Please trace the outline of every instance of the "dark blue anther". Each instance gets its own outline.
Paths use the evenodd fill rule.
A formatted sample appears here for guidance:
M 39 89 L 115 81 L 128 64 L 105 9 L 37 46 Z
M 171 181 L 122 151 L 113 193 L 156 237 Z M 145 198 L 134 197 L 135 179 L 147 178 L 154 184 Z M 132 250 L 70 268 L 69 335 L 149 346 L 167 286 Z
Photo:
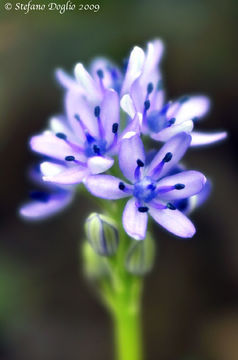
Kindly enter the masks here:
M 42 202 L 48 202 L 49 198 L 50 198 L 50 194 L 47 193 L 42 191 L 31 191 L 30 194 L 31 199 L 36 200 Z
M 164 163 L 169 162 L 172 158 L 172 154 L 173 153 L 170 152 L 166 153 L 166 154 L 163 160 Z
M 186 95 L 184 96 L 179 99 L 179 103 L 182 104 L 189 100 L 189 96 Z
M 176 210 L 176 207 L 171 203 L 167 203 L 167 208 L 171 210 Z
M 103 79 L 104 75 L 103 71 L 100 69 L 98 69 L 97 72 L 98 77 L 101 79 Z
M 179 184 L 175 184 L 174 187 L 176 190 L 180 190 L 185 188 L 185 185 L 181 183 L 177 183 Z
M 118 186 L 119 189 L 123 191 L 125 188 L 125 186 L 123 182 L 120 182 Z
M 145 110 L 147 111 L 150 107 L 150 101 L 149 100 L 145 100 L 144 105 Z
M 145 206 L 140 206 L 142 207 L 138 207 L 138 211 L 142 213 L 148 212 L 149 208 Z
M 137 160 L 137 165 L 140 167 L 144 167 L 144 164 L 142 160 L 138 159 Z
M 67 161 L 75 161 L 75 157 L 71 155 L 70 156 L 66 156 L 65 159 Z
M 112 128 L 112 133 L 116 134 L 118 130 L 118 123 L 113 123 Z
M 176 118 L 170 118 L 172 119 L 168 120 L 168 127 L 174 124 L 176 120 Z
M 152 191 L 153 191 L 157 188 L 156 187 L 154 184 L 150 184 L 147 186 L 147 190 L 148 189 Z
M 154 88 L 153 83 L 149 83 L 147 87 L 147 92 L 148 94 L 152 93 L 153 89 Z
M 100 106 L 96 106 L 94 110 L 94 114 L 97 119 L 100 115 Z
M 75 114 L 74 116 L 77 121 L 80 121 L 80 118 L 78 114 Z
M 99 155 L 100 153 L 100 149 L 95 143 L 93 146 L 93 150 L 95 153 L 95 154 Z
M 57 137 L 63 140 L 66 140 L 67 138 L 67 136 L 63 133 L 60 132 L 55 134 L 56 136 Z

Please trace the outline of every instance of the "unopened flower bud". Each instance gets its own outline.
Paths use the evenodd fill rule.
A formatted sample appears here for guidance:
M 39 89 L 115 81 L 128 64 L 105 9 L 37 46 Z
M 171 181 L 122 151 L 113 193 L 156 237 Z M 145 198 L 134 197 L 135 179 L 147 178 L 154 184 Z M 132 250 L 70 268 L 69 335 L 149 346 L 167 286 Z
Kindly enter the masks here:
M 100 255 L 107 256 L 111 256 L 115 254 L 117 250 L 119 241 L 118 230 L 116 224 L 110 217 L 96 213 L 92 213 L 87 219 L 85 223 L 85 227 L 87 238 L 90 244 L 95 252 Z
M 104 277 L 108 275 L 108 269 L 106 265 L 101 256 L 98 255 L 92 248 L 88 242 L 89 241 L 84 241 L 82 247 L 83 270 L 85 274 L 89 279 L 96 280 Z
M 155 255 L 155 246 L 154 241 L 150 234 L 148 234 L 146 238 L 146 239 L 138 241 L 139 240 L 133 240 L 133 242 L 127 253 L 126 260 L 125 264 L 127 271 L 135 275 L 139 275 L 141 276 L 147 274 L 152 268 L 154 263 Z

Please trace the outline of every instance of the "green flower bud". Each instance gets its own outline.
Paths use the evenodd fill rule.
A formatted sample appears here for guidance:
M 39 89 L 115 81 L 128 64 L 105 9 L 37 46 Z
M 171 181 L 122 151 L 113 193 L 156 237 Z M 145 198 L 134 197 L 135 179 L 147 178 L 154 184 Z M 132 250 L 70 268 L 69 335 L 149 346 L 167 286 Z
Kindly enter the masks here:
M 84 241 L 82 245 L 82 251 L 83 269 L 85 274 L 89 279 L 96 280 L 104 277 L 108 275 L 108 269 L 106 265 L 101 256 L 98 255 L 92 248 L 88 242 L 89 241 Z
M 117 250 L 119 241 L 118 230 L 116 224 L 112 219 L 107 216 L 102 215 L 97 213 L 92 213 L 87 219 L 85 223 L 85 227 L 87 238 L 90 244 L 95 252 L 100 255 L 107 256 L 111 256 L 115 254 Z
M 146 239 L 138 241 L 139 240 L 133 240 L 133 242 L 127 253 L 126 260 L 125 264 L 127 271 L 135 275 L 139 275 L 141 276 L 147 274 L 152 268 L 154 263 L 155 257 L 155 244 L 153 239 L 151 235 L 149 234 L 148 233 Z

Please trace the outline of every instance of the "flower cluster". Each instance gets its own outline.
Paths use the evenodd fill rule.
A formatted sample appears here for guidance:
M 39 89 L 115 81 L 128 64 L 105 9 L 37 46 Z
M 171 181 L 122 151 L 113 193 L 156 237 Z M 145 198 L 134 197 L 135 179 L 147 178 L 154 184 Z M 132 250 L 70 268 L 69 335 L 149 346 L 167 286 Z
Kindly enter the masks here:
M 75 195 L 78 184 L 82 182 L 89 192 L 97 197 L 110 200 L 128 198 L 122 216 L 122 222 L 127 235 L 140 241 L 146 237 L 148 214 L 159 224 L 175 235 L 186 238 L 192 237 L 195 232 L 194 226 L 187 216 L 194 207 L 205 200 L 210 190 L 210 184 L 202 173 L 185 169 L 180 162 L 189 147 L 214 143 L 227 137 L 225 132 L 208 133 L 193 131 L 194 125 L 209 111 L 210 103 L 206 96 L 184 96 L 174 101 L 165 101 L 160 64 L 164 46 L 160 39 L 148 43 L 146 51 L 136 46 L 132 51 L 123 72 L 113 63 L 103 58 L 98 58 L 92 62 L 89 71 L 80 63 L 75 66 L 75 77 L 71 77 L 61 70 L 57 70 L 57 78 L 65 90 L 64 100 L 65 114 L 51 118 L 47 130 L 31 138 L 30 146 L 33 151 L 44 156 L 46 160 L 40 163 L 39 169 L 35 176 L 43 190 L 30 193 L 32 200 L 20 207 L 20 214 L 27 219 L 41 219 L 57 212 L 69 204 Z M 154 140 L 155 148 L 149 149 L 150 139 Z

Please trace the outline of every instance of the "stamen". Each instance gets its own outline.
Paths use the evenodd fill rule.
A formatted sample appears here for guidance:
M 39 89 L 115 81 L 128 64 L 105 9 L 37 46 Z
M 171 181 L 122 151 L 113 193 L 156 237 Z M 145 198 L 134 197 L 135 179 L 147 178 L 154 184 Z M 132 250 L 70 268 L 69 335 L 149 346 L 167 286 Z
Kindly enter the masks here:
M 95 139 L 89 132 L 87 128 L 84 124 L 80 118 L 78 114 L 75 114 L 74 116 L 77 121 L 78 121 L 85 136 L 88 143 L 93 143 L 91 142 L 95 141 Z
M 63 140 L 70 146 L 71 146 L 72 149 L 77 151 L 79 152 L 83 152 L 84 150 L 83 148 L 73 143 L 68 140 L 66 135 L 63 133 L 59 132 L 59 133 L 54 134 L 57 135 L 55 136 Z
M 172 156 L 173 156 L 171 152 L 170 152 L 166 153 L 166 154 L 162 160 L 154 169 L 151 176 L 153 177 L 151 178 L 158 179 L 157 181 L 159 180 L 158 177 L 160 173 L 163 168 L 165 163 L 169 162 L 172 158 Z
M 112 128 L 112 133 L 116 134 L 118 131 L 118 123 L 113 123 Z
M 164 105 L 160 112 L 160 115 L 166 115 L 167 112 L 171 104 L 169 101 L 168 103 Z
M 144 162 L 142 160 L 138 159 L 137 160 L 137 166 L 135 170 L 134 175 L 136 181 L 139 181 L 141 176 L 140 168 L 143 167 L 144 167 Z
M 140 206 L 139 208 L 138 206 L 138 211 L 142 213 L 148 212 L 149 208 L 145 206 Z
M 40 201 L 41 202 L 48 202 L 49 198 L 50 198 L 50 194 L 47 193 L 42 191 L 31 191 L 29 195 L 30 195 L 31 199 Z
M 76 159 L 74 158 L 76 157 L 69 155 L 71 156 L 67 156 L 66 155 L 65 160 L 70 162 L 74 162 L 83 167 L 86 167 L 87 165 L 87 164 Z
M 125 188 L 125 184 L 122 182 L 120 182 L 118 186 L 119 189 L 123 191 Z
M 147 87 L 147 94 L 150 95 L 148 94 L 152 93 L 153 89 L 154 88 L 153 83 L 149 83 Z
M 101 121 L 100 114 L 100 110 L 101 112 L 100 106 L 96 106 L 94 110 L 94 114 L 97 119 L 98 123 L 99 134 L 101 138 L 104 138 L 104 129 Z
M 104 74 L 102 70 L 100 69 L 98 69 L 97 72 L 98 77 L 101 79 L 105 78 L 104 77 Z
M 150 184 L 147 186 L 147 190 L 148 189 L 152 191 L 153 191 L 157 188 L 156 187 L 154 184 Z
M 185 188 L 185 185 L 181 183 L 177 183 L 179 184 L 175 184 L 174 187 L 176 190 L 180 190 Z
M 100 155 L 100 149 L 95 143 L 93 146 L 93 151 L 96 153 L 94 154 Z
M 75 161 L 75 157 L 71 155 L 68 156 L 67 157 L 66 155 L 65 160 L 70 162 L 71 161 Z
M 77 121 L 81 122 L 81 120 L 78 114 L 75 114 L 74 116 Z
M 146 112 L 150 107 L 150 100 L 146 99 L 148 100 L 145 100 L 144 104 L 144 108 Z
M 63 133 L 60 132 L 55 134 L 56 136 L 57 137 L 63 140 L 66 140 L 67 138 L 67 136 Z
M 138 159 L 137 158 L 137 163 L 138 167 L 144 167 L 144 164 L 142 160 Z
M 94 114 L 96 118 L 97 116 L 97 119 L 100 115 L 100 106 L 96 106 L 94 110 Z
M 171 203 L 167 203 L 167 208 L 171 210 L 176 210 L 176 207 Z
M 169 162 L 170 160 L 171 162 L 172 156 L 173 156 L 171 152 L 170 152 L 166 153 L 166 154 L 162 161 L 165 163 Z
M 175 123 L 176 119 L 177 118 L 172 117 L 174 118 L 172 118 L 169 120 L 168 121 L 167 126 L 169 127 L 173 125 Z
M 166 193 L 175 189 L 175 187 L 173 186 L 160 186 L 162 187 L 158 187 L 157 192 L 157 194 L 161 194 Z

